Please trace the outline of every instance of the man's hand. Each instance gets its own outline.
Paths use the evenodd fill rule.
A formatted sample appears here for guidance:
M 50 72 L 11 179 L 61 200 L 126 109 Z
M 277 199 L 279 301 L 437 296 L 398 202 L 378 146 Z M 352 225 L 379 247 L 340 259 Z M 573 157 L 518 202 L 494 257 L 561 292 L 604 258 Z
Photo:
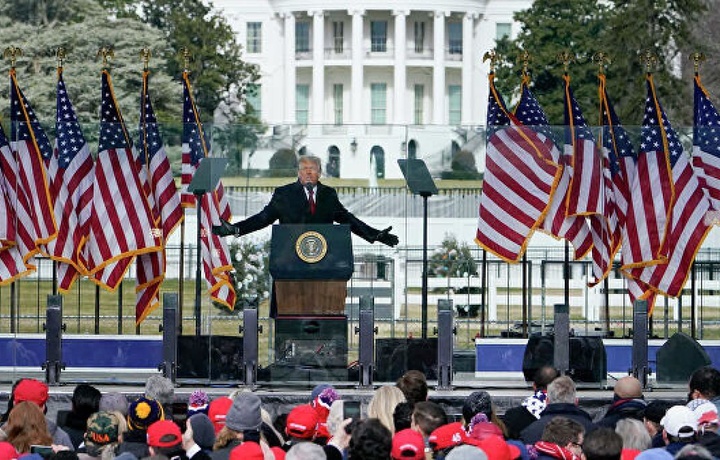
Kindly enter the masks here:
M 391 226 L 379 232 L 374 240 L 380 242 L 388 246 L 392 247 L 396 246 L 399 242 L 398 237 L 389 231 L 392 230 L 392 226 Z
M 237 237 L 239 234 L 239 229 L 229 222 L 221 219 L 221 225 L 216 226 L 212 226 L 212 233 L 219 236 L 228 236 L 232 235 Z

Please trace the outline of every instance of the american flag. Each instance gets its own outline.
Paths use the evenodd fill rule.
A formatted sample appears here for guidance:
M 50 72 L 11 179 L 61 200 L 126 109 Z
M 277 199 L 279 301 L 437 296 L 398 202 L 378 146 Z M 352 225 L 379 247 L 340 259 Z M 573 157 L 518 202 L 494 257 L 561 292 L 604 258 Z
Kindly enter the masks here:
M 21 225 L 30 227 L 27 231 L 34 236 L 35 248 L 29 249 L 32 254 L 40 251 L 38 246 L 48 242 L 55 238 L 57 232 L 49 189 L 46 166 L 53 154 L 53 149 L 32 108 L 19 87 L 14 69 L 10 71 L 11 83 L 11 146 L 17 158 L 18 185 L 24 192 L 28 201 L 28 210 L 30 221 L 20 221 Z M 24 258 L 28 261 L 28 254 L 24 254 Z
M 710 99 L 707 91 L 702 84 L 699 76 L 695 76 L 694 83 L 694 125 L 693 148 L 693 165 L 701 185 L 708 194 L 713 210 L 720 211 L 720 115 Z
M 82 242 L 88 235 L 92 204 L 94 165 L 90 151 L 68 94 L 61 69 L 60 69 L 57 87 L 55 155 L 50 163 L 55 174 L 55 190 L 54 209 L 55 219 L 58 224 L 58 234 L 56 239 L 47 244 L 47 251 L 51 258 L 58 262 L 58 291 L 67 292 L 79 275 L 86 273 L 80 261 L 79 250 Z
M 14 153 L 1 125 L 0 128 L 0 207 L 0 268 L 0 287 L 9 284 L 22 277 L 31 273 L 34 267 L 26 264 L 22 254 L 28 254 L 27 245 L 35 245 L 31 235 L 27 234 L 26 227 L 20 224 L 25 219 L 29 219 L 26 208 L 28 202 L 23 199 L 24 195 L 17 187 L 17 166 Z
M 679 139 L 669 122 L 651 85 L 650 90 L 651 105 L 647 113 L 651 114 L 648 121 L 657 125 L 642 141 L 647 144 L 655 141 L 655 136 L 657 132 L 664 136 L 664 142 L 672 171 L 673 188 L 674 192 L 670 216 L 668 222 L 667 231 L 659 252 L 661 259 L 661 263 L 643 268 L 639 278 L 649 284 L 655 291 L 674 297 L 679 296 L 689 275 L 695 256 L 711 227 L 711 220 L 709 219 L 710 201 L 702 189 Z
M 630 188 L 636 173 L 636 160 L 635 150 L 630 137 L 622 125 L 615 111 L 607 92 L 605 75 L 599 75 L 600 83 L 600 99 L 602 123 L 602 145 L 612 185 L 616 218 L 615 226 L 610 228 L 613 235 L 613 258 L 619 249 L 622 241 L 622 231 L 625 226 L 629 203 L 631 199 Z M 646 298 L 648 302 L 648 308 L 652 310 L 655 296 L 646 284 L 625 273 L 629 296 L 632 302 L 640 298 Z
M 571 177 L 571 167 L 570 160 L 566 155 L 562 155 L 553 142 L 553 135 L 544 112 L 528 87 L 529 79 L 525 77 L 522 82 L 522 95 L 514 113 L 521 123 L 536 131 L 540 139 L 552 146 L 552 159 L 563 167 L 563 172 L 554 193 L 542 225 L 542 230 L 557 238 L 565 238 L 570 241 L 574 248 L 574 258 L 579 259 L 585 256 L 592 248 L 592 240 L 590 230 L 584 217 L 578 216 L 567 216 L 565 200 Z
M 535 228 L 539 225 L 547 208 L 554 189 L 562 173 L 560 166 L 552 160 L 552 144 L 545 136 L 541 139 L 537 133 L 521 126 L 515 117 L 508 113 L 503 101 L 494 84 L 494 73 L 489 76 L 490 90 L 487 123 L 488 135 L 486 167 L 479 207 L 479 216 L 476 243 L 507 262 L 517 262 L 523 254 Z
M 595 285 L 605 278 L 612 267 L 612 233 L 610 229 L 610 221 L 615 220 L 614 209 L 614 198 L 608 174 L 607 182 L 601 154 L 596 149 L 595 138 L 587 125 L 570 85 L 570 77 L 565 75 L 564 109 L 565 119 L 565 141 L 564 146 L 565 156 L 570 158 L 572 173 L 566 199 L 567 199 L 567 216 L 587 216 L 589 223 L 593 243 L 592 256 L 592 269 L 595 280 L 588 284 Z
M 681 148 L 680 144 L 670 145 L 670 141 L 677 141 L 668 137 L 670 133 L 666 132 L 667 121 L 656 98 L 652 76 L 647 75 L 647 94 L 645 112 L 641 130 L 641 142 L 637 160 L 636 174 L 630 190 L 631 197 L 626 218 L 626 224 L 623 231 L 622 254 L 623 270 L 627 271 L 636 267 L 643 267 L 659 263 L 664 258 L 660 253 L 672 207 L 673 197 L 672 169 L 669 158 L 671 147 L 677 149 Z
M 141 102 L 138 150 L 138 165 L 147 190 L 155 226 L 162 229 L 163 246 L 169 236 L 182 220 L 184 216 L 170 166 L 160 134 L 148 90 L 149 71 L 144 71 L 143 76 L 143 86 L 141 96 Z M 140 324 L 159 304 L 159 289 L 165 275 L 166 256 L 164 250 L 140 255 L 136 260 L 137 271 L 136 296 L 136 324 Z
M 235 290 L 229 273 L 233 268 L 229 255 L 227 244 L 223 239 L 211 232 L 211 226 L 220 224 L 220 219 L 228 220 L 232 217 L 220 182 L 213 193 L 205 193 L 202 198 L 201 242 L 203 270 L 209 288 L 211 299 L 233 309 L 236 298 Z M 201 159 L 209 156 L 209 146 L 192 95 L 192 91 L 188 75 L 183 73 L 183 95 L 184 99 L 183 118 L 184 124 L 182 142 L 183 174 L 183 191 L 187 195 L 187 188 Z M 183 204 L 189 203 L 183 198 Z M 186 171 L 190 176 L 186 179 Z
M 84 255 L 88 272 L 93 282 L 111 291 L 117 288 L 134 257 L 139 254 L 159 251 L 162 243 L 159 230 L 155 228 L 149 204 L 142 187 L 137 163 L 130 138 L 115 99 L 109 72 L 102 70 L 102 95 L 99 152 L 96 160 L 92 211 L 90 221 L 90 235 L 84 247 Z

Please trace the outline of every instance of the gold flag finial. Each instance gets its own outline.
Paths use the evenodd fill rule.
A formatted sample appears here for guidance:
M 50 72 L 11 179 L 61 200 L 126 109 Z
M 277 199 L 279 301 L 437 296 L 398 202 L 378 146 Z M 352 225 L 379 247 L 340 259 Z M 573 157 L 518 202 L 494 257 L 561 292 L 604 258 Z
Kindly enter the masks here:
M 102 64 L 103 68 L 107 68 L 108 64 L 108 58 L 114 58 L 114 52 L 112 48 L 110 47 L 102 46 L 98 51 L 96 56 L 101 56 L 102 58 Z
M 557 61 L 563 64 L 564 74 L 568 74 L 569 70 L 569 66 L 571 62 L 575 62 L 576 60 L 575 56 L 568 50 L 561 51 L 556 57 Z
M 11 63 L 11 68 L 15 68 L 17 58 L 23 55 L 23 52 L 21 48 L 13 46 L 8 46 L 10 47 L 6 47 L 3 54 L 6 59 L 10 59 Z
M 64 62 L 66 58 L 66 51 L 64 47 L 58 47 L 56 50 L 57 67 L 62 69 Z
M 528 76 L 529 72 L 529 63 L 532 59 L 532 57 L 528 51 L 526 50 L 522 50 L 522 51 L 518 58 L 518 61 L 522 62 L 522 72 L 523 76 Z
M 699 72 L 700 64 L 706 60 L 705 54 L 701 52 L 694 52 L 689 55 L 689 59 L 694 62 L 693 63 L 694 67 L 694 72 L 696 75 L 700 73 Z
M 603 51 L 597 51 L 592 57 L 593 62 L 597 63 L 598 67 L 598 73 L 603 76 L 605 67 L 612 62 L 608 54 Z
M 149 68 L 149 62 L 151 55 L 151 50 L 150 48 L 146 46 L 146 47 L 142 48 L 140 52 L 140 55 L 142 59 L 143 63 L 143 68 L 146 72 Z
M 645 65 L 647 73 L 651 73 L 654 66 L 658 63 L 658 58 L 656 54 L 649 49 L 645 49 L 647 50 L 642 51 L 640 57 L 640 61 Z
M 191 52 L 190 51 L 187 47 L 183 47 L 182 49 L 181 47 L 180 53 L 183 59 L 183 68 L 185 72 L 189 72 L 189 64 L 191 60 L 192 56 Z
M 499 57 L 499 56 L 494 49 L 485 52 L 483 56 L 483 62 L 484 62 L 488 60 L 490 61 L 490 73 L 494 73 L 497 61 L 498 61 Z

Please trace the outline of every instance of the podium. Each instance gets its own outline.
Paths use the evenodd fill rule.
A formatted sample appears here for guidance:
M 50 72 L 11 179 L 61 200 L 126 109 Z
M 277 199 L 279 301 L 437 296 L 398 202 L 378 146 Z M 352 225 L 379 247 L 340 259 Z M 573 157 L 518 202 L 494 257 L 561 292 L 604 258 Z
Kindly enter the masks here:
M 275 361 L 271 371 L 273 380 L 325 381 L 347 379 L 347 348 L 348 336 L 345 303 L 347 295 L 347 284 L 354 270 L 350 225 L 320 224 L 286 224 L 274 226 L 272 230 L 269 270 L 273 280 L 273 303 L 275 314 Z

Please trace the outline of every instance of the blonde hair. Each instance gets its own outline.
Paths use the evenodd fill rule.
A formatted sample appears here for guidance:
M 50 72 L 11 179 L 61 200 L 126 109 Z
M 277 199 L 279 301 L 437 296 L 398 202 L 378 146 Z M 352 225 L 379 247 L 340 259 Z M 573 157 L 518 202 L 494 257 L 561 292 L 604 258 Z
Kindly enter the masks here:
M 385 385 L 377 389 L 374 394 L 368 405 L 367 412 L 367 418 L 378 418 L 384 426 L 389 429 L 392 434 L 394 434 L 394 425 L 393 414 L 396 407 L 399 403 L 407 401 L 404 394 L 396 385 Z

